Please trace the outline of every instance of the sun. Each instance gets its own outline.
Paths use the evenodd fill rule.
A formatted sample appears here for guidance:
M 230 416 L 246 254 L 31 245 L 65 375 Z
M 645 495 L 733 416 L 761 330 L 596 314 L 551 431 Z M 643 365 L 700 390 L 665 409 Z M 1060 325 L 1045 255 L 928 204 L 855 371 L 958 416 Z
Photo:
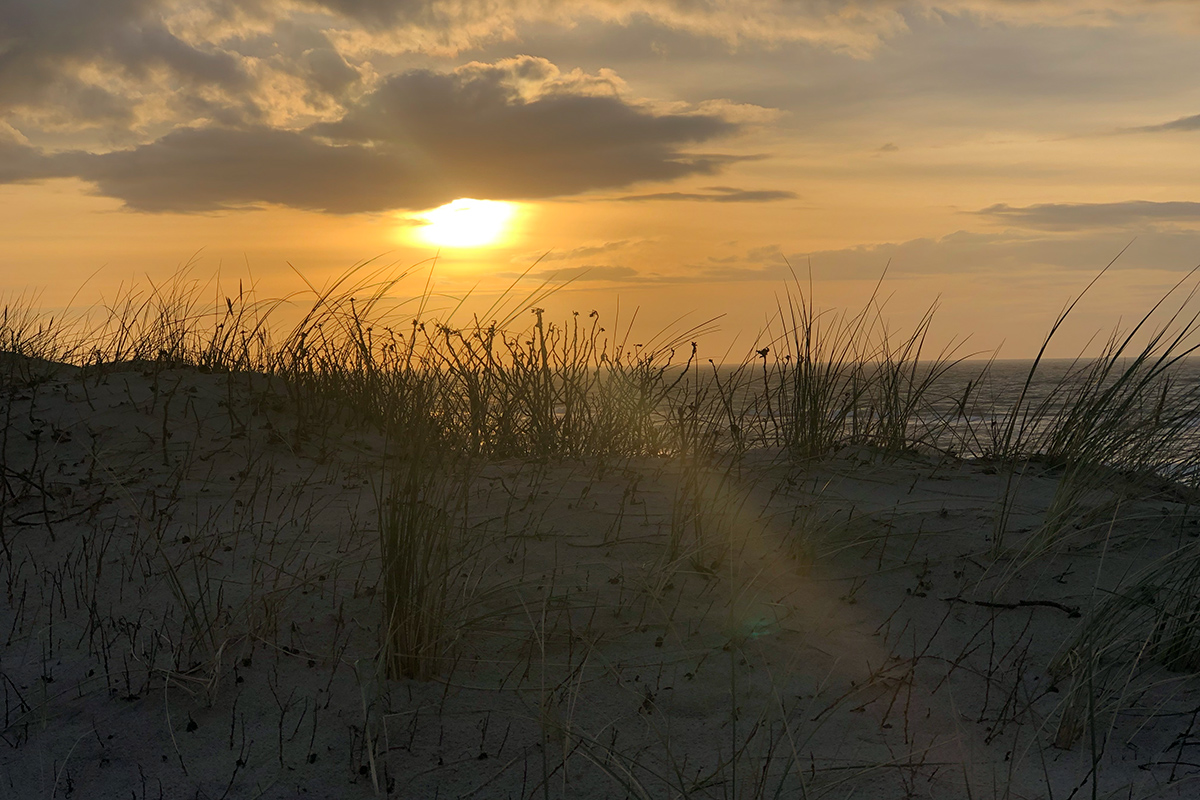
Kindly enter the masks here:
M 483 247 L 499 243 L 509 231 L 509 227 L 516 211 L 514 204 L 505 202 L 462 198 L 415 216 L 422 223 L 417 232 L 418 237 L 427 243 L 442 247 L 457 248 Z

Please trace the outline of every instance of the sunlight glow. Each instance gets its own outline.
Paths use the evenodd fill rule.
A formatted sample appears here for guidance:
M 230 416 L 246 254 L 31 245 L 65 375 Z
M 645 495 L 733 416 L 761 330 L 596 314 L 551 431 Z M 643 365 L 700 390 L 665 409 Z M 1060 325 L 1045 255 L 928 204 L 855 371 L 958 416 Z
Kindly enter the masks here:
M 505 202 L 462 198 L 416 216 L 423 222 L 416 235 L 427 243 L 443 247 L 461 248 L 482 247 L 497 244 L 505 237 L 516 210 L 514 204 Z

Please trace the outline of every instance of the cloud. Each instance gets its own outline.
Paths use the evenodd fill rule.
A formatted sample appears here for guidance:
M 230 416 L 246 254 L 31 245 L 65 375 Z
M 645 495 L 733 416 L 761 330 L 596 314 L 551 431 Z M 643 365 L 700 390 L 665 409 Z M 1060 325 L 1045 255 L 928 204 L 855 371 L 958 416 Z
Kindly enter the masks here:
M 320 47 L 302 51 L 300 59 L 307 76 L 316 87 L 328 94 L 338 95 L 353 84 L 360 80 L 360 73 L 354 68 L 332 47 Z
M 583 281 L 631 281 L 639 278 L 640 274 L 637 270 L 623 266 L 601 265 L 583 265 L 576 267 L 566 267 L 559 269 L 540 270 L 526 274 L 513 272 L 500 274 L 500 277 L 510 278 L 523 277 L 528 280 L 561 283 Z
M 13 183 L 20 183 L 62 176 L 62 170 L 56 169 L 51 160 L 39 150 L 21 141 L 19 137 L 7 135 L 8 131 L 0 129 L 0 184 Z
M 1129 132 L 1156 132 L 1179 131 L 1193 131 L 1200 130 L 1200 114 L 1178 118 L 1161 124 L 1145 126 L 1129 129 Z
M 623 98 L 619 78 L 611 74 L 562 73 L 546 60 L 522 57 L 489 64 L 472 63 L 448 73 L 417 69 L 392 76 L 350 108 L 340 120 L 293 131 L 258 124 L 244 127 L 184 127 L 134 148 L 97 154 L 75 151 L 46 156 L 24 150 L 14 151 L 9 159 L 18 165 L 2 172 L 22 181 L 47 174 L 76 176 L 93 183 L 100 194 L 119 199 L 135 210 L 192 212 L 244 207 L 266 203 L 338 213 L 430 208 L 461 196 L 500 199 L 543 198 L 714 173 L 742 157 L 691 153 L 688 147 L 740 132 L 742 126 L 719 115 L 679 109 L 668 111 Z
M 1175 19 L 1194 4 L 1160 0 L 1064 0 L 1054 3 L 1003 0 L 350 0 L 0 0 L 0 118 L 43 149 L 40 155 L 5 146 L 0 180 L 22 180 L 66 173 L 92 180 L 98 190 L 143 210 L 208 210 L 271 202 L 341 211 L 408 208 L 465 195 L 539 199 L 714 174 L 745 156 L 706 152 L 701 147 L 771 121 L 778 113 L 761 106 L 785 103 L 800 111 L 789 119 L 812 137 L 822 121 L 842 114 L 887 113 L 889 101 L 912 110 L 925 124 L 939 121 L 914 98 L 970 94 L 978 103 L 942 105 L 987 126 L 986 109 L 1011 119 L 1045 119 L 1016 113 L 998 95 L 1028 100 L 1038 87 L 1056 105 L 1067 91 L 1114 92 L 1108 72 L 1096 80 L 1091 70 L 1106 49 L 1073 43 L 1060 58 L 1088 69 L 1037 69 L 1043 49 L 1010 50 L 964 36 L 954 25 L 1007 37 L 1007 27 L 989 24 L 1105 26 L 1148 17 Z M 744 60 L 747 72 L 729 72 L 730 92 L 763 105 L 694 99 L 706 78 L 684 60 L 664 61 L 662 82 L 690 105 L 635 100 L 628 86 L 611 69 L 561 70 L 545 58 L 495 58 L 513 52 L 511 42 L 555 36 L 590 25 L 618 35 L 646 27 L 646 48 L 666 29 L 679 41 L 702 42 L 692 54 L 718 52 Z M 656 186 L 626 199 L 736 203 L 793 199 L 789 192 L 739 189 L 670 192 Z M 430 64 L 424 55 L 396 59 L 379 53 L 457 53 L 485 42 L 506 43 L 491 59 L 450 70 L 397 70 L 399 65 Z M 559 59 L 598 65 L 645 57 L 640 50 L 570 54 Z M 951 62 L 923 36 L 940 26 L 961 43 Z M 1142 91 L 1146 77 L 1134 66 L 1152 59 L 1104 58 Z M 932 59 L 895 74 L 890 58 L 917 47 Z M 257 184 L 212 163 L 219 145 Z M 293 166 L 322 192 L 309 192 L 283 165 L 291 155 L 311 159 Z M 1200 125 L 1200 117 L 1186 117 L 1153 127 L 1174 131 Z M 162 169 L 162 177 L 128 172 L 149 163 Z M 1091 89 L 1061 82 L 1077 74 Z M 362 185 L 338 183 L 338 169 Z M 906 134 L 883 129 L 878 141 Z M 813 47 L 780 47 L 802 41 Z
M 903 3 L 892 0 L 812 0 L 803 4 L 781 0 L 742 0 L 735 2 L 680 0 L 451 0 L 309 0 L 310 7 L 323 9 L 363 27 L 364 31 L 347 36 L 345 43 L 369 51 L 413 51 L 456 53 L 498 41 L 516 39 L 529 27 L 547 24 L 568 27 L 590 20 L 622 26 L 645 19 L 669 28 L 730 43 L 807 41 L 863 54 L 875 48 L 883 38 L 904 30 Z
M 1031 229 L 1057 231 L 1140 226 L 1159 223 L 1200 223 L 1200 202 L 1172 202 L 1128 201 L 1111 203 L 1042 204 L 1014 208 L 1006 204 L 996 204 L 974 213 L 1018 227 Z
M 528 253 L 515 256 L 513 260 L 517 262 L 528 262 L 532 261 L 545 262 L 575 260 L 585 258 L 591 258 L 623 249 L 632 244 L 631 240 L 618 240 L 596 245 L 585 245 L 563 251 L 537 252 Z
M 621 81 L 610 73 L 562 73 L 545 59 L 522 56 L 490 64 L 472 63 L 448 73 L 414 69 L 391 77 L 339 121 L 315 126 L 311 131 L 332 141 L 393 148 L 437 173 L 457 196 L 481 196 L 496 199 L 536 198 L 574 194 L 594 189 L 615 188 L 641 181 L 667 181 L 698 174 L 712 174 L 738 158 L 723 154 L 687 154 L 682 148 L 738 132 L 742 126 L 714 113 L 660 111 L 620 96 Z
M 346 31 L 343 44 L 367 52 L 430 52 L 452 54 L 502 41 L 517 40 L 534 27 L 549 25 L 567 28 L 591 21 L 626 27 L 646 20 L 657 26 L 723 42 L 734 47 L 802 42 L 863 57 L 876 52 L 883 43 L 905 33 L 915 18 L 971 17 L 1018 26 L 1106 27 L 1118 24 L 1157 24 L 1166 29 L 1195 28 L 1194 0 L 1057 0 L 1043 3 L 1026 0 L 742 0 L 409 0 L 308 0 L 307 6 L 329 12 L 358 28 Z
M 683 272 L 672 274 L 636 270 L 607 272 L 593 266 L 590 278 L 644 284 L 703 283 L 790 282 L 794 276 L 806 281 L 809 269 L 817 280 L 877 280 L 885 271 L 889 278 L 900 280 L 917 276 L 964 274 L 991 275 L 1027 275 L 1062 270 L 1096 273 L 1125 250 L 1112 267 L 1117 270 L 1188 271 L 1200 260 L 1200 231 L 1155 231 L 1133 238 L 1122 232 L 1092 231 L 1076 234 L 1007 231 L 994 233 L 959 230 L 948 235 L 811 251 L 787 251 L 775 244 L 707 258 L 704 262 L 688 265 Z M 534 278 L 566 280 L 579 275 L 586 267 L 540 271 Z
M 158 73 L 168 73 L 180 88 L 220 87 L 232 91 L 243 91 L 252 83 L 239 58 L 216 47 L 187 43 L 172 32 L 164 19 L 164 4 L 155 0 L 54 0 L 6 0 L 0 7 L 0 112 L 32 111 L 49 123 L 62 125 L 110 122 L 131 123 L 142 100 L 138 92 L 159 79 Z
M 1096 273 L 1121 253 L 1113 268 L 1119 270 L 1188 271 L 1196 265 L 1200 248 L 1200 231 L 1157 231 L 1132 239 L 1122 233 L 1092 232 L 1076 235 L 1013 232 L 983 233 L 960 230 L 943 236 L 867 244 L 838 249 L 786 252 L 777 245 L 757 247 L 724 256 L 711 256 L 701 263 L 690 264 L 684 273 L 662 274 L 624 268 L 585 267 L 540 271 L 531 278 L 565 280 L 581 276 L 585 269 L 593 270 L 584 278 L 646 284 L 789 282 L 795 277 L 806 280 L 810 267 L 817 280 L 876 280 L 883 274 L 899 280 L 916 276 L 960 274 L 999 275 L 1036 274 L 1059 270 L 1075 270 L 1085 273 Z
M 623 34 L 645 26 L 726 51 L 797 52 L 780 46 L 801 41 L 818 50 L 867 58 L 887 54 L 884 45 L 949 19 L 1041 26 L 1099 27 L 1162 19 L 1174 24 L 1195 16 L 1193 0 L 1059 0 L 1053 3 L 1006 0 L 565 0 L 113 0 L 7 0 L 0 2 L 0 114 L 36 140 L 39 133 L 98 129 L 105 145 L 139 143 L 172 127 L 267 124 L 291 129 L 340 116 L 347 99 L 385 79 L 398 54 L 457 54 L 484 46 L 504 44 L 507 56 L 513 43 L 547 38 L 589 25 Z M 1040 60 L 1004 58 L 998 77 Z M 710 112 L 728 121 L 744 122 L 731 107 Z M 623 57 L 615 46 L 598 63 Z M 752 97 L 768 88 L 749 86 L 742 94 Z M 972 73 L 960 66 L 938 74 Z
M 887 269 L 889 276 L 966 273 L 1013 274 L 1058 269 L 1098 271 L 1129 246 L 1113 267 L 1117 269 L 1187 270 L 1195 266 L 1200 248 L 1200 231 L 1156 231 L 1138 237 L 1134 241 L 1125 233 L 1093 232 L 1077 235 L 1008 232 L 998 233 L 975 233 L 961 230 L 938 238 L 921 238 L 898 242 L 878 243 L 839 249 L 784 253 L 771 249 L 748 253 L 736 261 L 696 265 L 686 280 L 703 282 L 722 281 L 771 281 L 790 280 L 793 268 L 798 276 L 806 275 L 810 265 L 815 276 L 821 279 L 876 279 Z
M 360 146 L 334 147 L 299 132 L 258 127 L 242 130 L 218 128 L 180 129 L 141 147 L 97 155 L 76 152 L 57 155 L 52 160 L 61 171 L 94 183 L 99 194 L 119 199 L 130 209 L 153 212 L 201 212 L 271 203 L 303 209 L 345 213 L 437 205 L 446 196 L 435 177 L 387 152 Z
M 755 203 L 794 199 L 799 196 L 794 192 L 779 190 L 746 190 L 729 187 L 706 187 L 706 193 L 684 192 L 664 192 L 624 196 L 615 199 L 625 202 L 660 201 L 688 201 L 730 203 Z

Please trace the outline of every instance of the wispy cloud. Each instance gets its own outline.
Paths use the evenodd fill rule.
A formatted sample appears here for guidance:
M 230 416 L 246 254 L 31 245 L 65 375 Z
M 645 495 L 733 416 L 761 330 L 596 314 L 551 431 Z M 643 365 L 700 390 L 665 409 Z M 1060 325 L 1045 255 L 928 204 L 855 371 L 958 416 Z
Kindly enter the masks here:
M 996 274 L 1027 273 L 1050 269 L 1099 270 L 1130 244 L 1131 238 L 1125 232 L 1090 231 L 1079 234 L 1007 231 L 998 233 L 959 231 L 936 238 L 931 237 L 834 249 L 783 254 L 777 249 L 749 251 L 739 256 L 694 266 L 686 279 L 691 282 L 736 281 L 787 281 L 794 272 L 803 276 L 810 267 L 818 279 L 877 279 L 886 267 L 889 277 L 966 273 Z M 1138 237 L 1114 265 L 1115 269 L 1187 270 L 1195 265 L 1200 248 L 1200 231 L 1154 231 Z
M 974 213 L 1014 226 L 1038 230 L 1063 231 L 1142 226 L 1159 223 L 1200 223 L 1200 202 L 1180 201 L 1164 202 L 1142 201 L 1128 201 L 1109 203 L 1040 204 L 1016 208 L 1003 203 L 990 206 Z
M 524 276 L 527 280 L 561 283 L 583 281 L 630 281 L 639 277 L 640 273 L 635 269 L 623 266 L 603 265 L 583 265 L 583 266 L 541 270 L 525 274 L 516 272 L 500 273 L 500 277 L 513 278 Z
M 1122 132 L 1158 132 L 1181 131 L 1195 131 L 1200 130 L 1200 114 L 1181 117 L 1164 123 L 1127 129 Z
M 632 240 L 623 239 L 595 245 L 583 245 L 563 251 L 554 250 L 547 252 L 533 252 L 521 254 L 513 258 L 513 262 L 543 262 L 566 261 L 592 258 L 624 249 L 633 244 Z
M 615 199 L 624 202 L 662 201 L 683 201 L 729 203 L 758 203 L 794 199 L 799 196 L 794 192 L 781 190 L 747 190 L 730 187 L 707 187 L 704 192 L 664 192 L 624 196 Z
M 1056 0 L 1049 2 L 1002 0 L 772 0 L 737 0 L 733 2 L 698 2 L 691 0 L 408 0 L 310 0 L 312 4 L 377 36 L 360 36 L 358 41 L 380 49 L 425 49 L 454 53 L 499 41 L 517 39 L 530 28 L 549 25 L 572 26 L 586 20 L 625 26 L 646 19 L 659 26 L 694 36 L 719 40 L 736 47 L 801 42 L 864 57 L 876 51 L 881 44 L 908 31 L 911 20 L 921 18 L 971 17 L 1018 26 L 1062 26 L 1097 27 L 1120 20 L 1149 24 L 1160 21 L 1177 28 L 1196 24 L 1192 0 Z

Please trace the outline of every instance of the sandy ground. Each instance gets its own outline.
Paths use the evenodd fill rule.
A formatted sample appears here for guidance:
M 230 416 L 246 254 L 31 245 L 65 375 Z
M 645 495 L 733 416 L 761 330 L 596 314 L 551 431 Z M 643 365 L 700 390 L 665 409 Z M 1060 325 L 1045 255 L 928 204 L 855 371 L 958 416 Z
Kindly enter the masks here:
M 791 464 L 778 452 L 752 452 L 738 465 L 697 467 L 666 459 L 480 464 L 460 475 L 446 625 L 450 632 L 435 679 L 387 680 L 378 665 L 381 614 L 376 500 L 384 442 L 377 437 L 296 421 L 279 390 L 260 378 L 130 368 L 87 377 L 65 370 L 4 390 L 0 651 L 0 796 L 13 798 L 692 797 L 976 798 L 1194 797 L 1200 794 L 1200 682 L 1179 662 L 1173 671 L 1149 656 L 1157 598 L 1143 570 L 1182 562 L 1200 528 L 1183 492 L 1130 490 L 1118 475 L 1083 497 L 1051 544 L 1042 525 L 1061 475 L 1030 464 L 1014 478 L 992 464 L 848 449 L 817 464 Z M 1003 543 L 994 542 L 995 520 L 1007 495 L 1011 512 Z

